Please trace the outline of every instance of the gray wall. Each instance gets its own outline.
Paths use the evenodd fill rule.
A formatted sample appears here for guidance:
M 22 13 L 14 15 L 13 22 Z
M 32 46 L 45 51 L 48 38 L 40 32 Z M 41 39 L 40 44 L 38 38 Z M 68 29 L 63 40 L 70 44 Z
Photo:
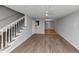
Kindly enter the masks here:
M 11 23 L 15 21 L 23 16 L 24 16 L 24 15 L 15 11 L 4 6 L 1 6 L 0 4 L 0 29 Z
M 77 12 L 73 14 L 67 16 L 62 19 L 58 20 L 56 20 L 55 26 L 55 30 L 64 38 L 69 42 L 76 48 L 79 50 L 79 12 Z
M 17 13 L 17 12 L 14 11 L 6 7 L 2 6 L 0 6 L 0 20 L 2 20 L 7 17 L 9 17 Z

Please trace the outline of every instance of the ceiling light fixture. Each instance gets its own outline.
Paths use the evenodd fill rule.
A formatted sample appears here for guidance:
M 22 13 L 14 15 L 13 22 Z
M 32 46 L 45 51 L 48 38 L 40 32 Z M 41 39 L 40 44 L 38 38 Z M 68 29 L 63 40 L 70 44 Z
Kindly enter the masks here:
M 45 14 L 45 16 L 48 16 L 48 14 Z
M 48 11 L 44 11 L 46 12 L 45 15 L 46 16 L 48 16 Z

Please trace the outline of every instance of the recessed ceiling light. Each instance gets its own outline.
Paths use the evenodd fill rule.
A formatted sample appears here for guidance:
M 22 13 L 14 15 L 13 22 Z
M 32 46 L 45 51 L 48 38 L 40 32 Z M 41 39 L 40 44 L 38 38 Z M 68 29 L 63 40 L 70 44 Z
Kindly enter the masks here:
M 45 11 L 45 16 L 48 16 L 48 11 Z
M 45 16 L 48 16 L 48 14 L 45 14 Z

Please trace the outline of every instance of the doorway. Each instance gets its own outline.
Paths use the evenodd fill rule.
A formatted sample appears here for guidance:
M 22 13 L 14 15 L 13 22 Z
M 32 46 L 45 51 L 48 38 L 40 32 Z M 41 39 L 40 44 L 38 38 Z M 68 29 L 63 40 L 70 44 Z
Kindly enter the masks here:
M 55 28 L 55 22 L 53 21 L 45 21 L 45 34 L 56 34 L 56 31 L 54 30 Z

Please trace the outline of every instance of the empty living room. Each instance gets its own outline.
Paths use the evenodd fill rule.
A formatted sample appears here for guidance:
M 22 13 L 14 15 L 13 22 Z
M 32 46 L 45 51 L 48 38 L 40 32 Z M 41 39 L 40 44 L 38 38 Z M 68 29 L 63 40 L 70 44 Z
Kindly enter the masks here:
M 79 0 L 0 0 L 0 58 L 3 59 L 79 59 Z
M 0 5 L 0 53 L 79 53 L 79 35 L 78 37 L 79 33 L 79 5 Z

